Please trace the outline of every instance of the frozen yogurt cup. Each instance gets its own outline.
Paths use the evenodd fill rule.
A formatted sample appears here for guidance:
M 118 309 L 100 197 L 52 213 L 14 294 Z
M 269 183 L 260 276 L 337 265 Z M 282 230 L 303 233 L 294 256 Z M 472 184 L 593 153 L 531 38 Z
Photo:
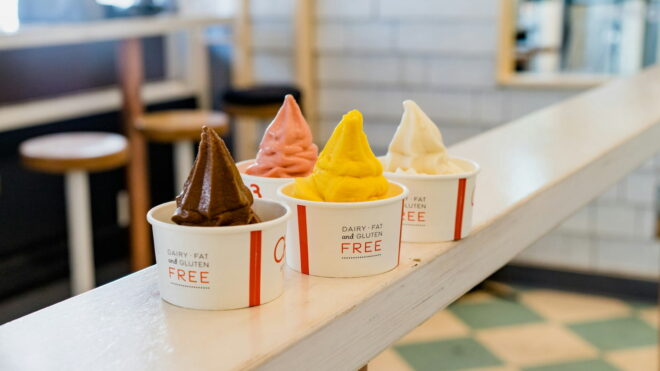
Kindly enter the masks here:
M 292 196 L 294 184 L 282 185 L 277 192 L 279 197 L 292 210 L 292 216 L 287 229 L 287 263 L 291 268 L 304 274 L 328 277 L 354 277 L 374 275 L 394 269 L 399 263 L 400 256 L 403 201 L 408 194 L 407 187 L 390 181 L 386 197 L 378 200 L 358 202 L 332 202 L 304 200 Z
M 397 172 L 384 172 L 385 177 L 392 181 L 403 184 L 409 189 L 409 193 L 404 203 L 402 239 L 405 242 L 427 243 L 458 240 L 469 235 L 472 224 L 472 215 L 477 174 L 481 168 L 476 162 L 469 160 L 455 157 L 450 159 L 453 164 L 461 168 L 465 172 L 448 174 L 413 174 Z
M 156 206 L 148 212 L 147 218 L 152 227 L 160 293 L 163 300 L 178 306 L 195 309 L 216 310 L 241 308 L 255 306 L 271 301 L 278 297 L 283 291 L 283 273 L 286 242 L 285 238 L 288 221 L 292 213 L 286 205 L 272 200 L 255 199 L 252 208 L 262 221 L 258 223 L 233 226 L 192 226 L 175 224 L 170 218 L 177 205 L 174 201 Z

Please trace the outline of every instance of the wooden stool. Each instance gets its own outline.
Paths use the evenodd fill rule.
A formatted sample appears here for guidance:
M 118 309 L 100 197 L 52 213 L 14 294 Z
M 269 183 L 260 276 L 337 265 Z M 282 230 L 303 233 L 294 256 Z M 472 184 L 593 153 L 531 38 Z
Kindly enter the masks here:
M 213 129 L 220 135 L 224 135 L 228 130 L 228 118 L 226 114 L 219 112 L 200 110 L 171 110 L 144 114 L 136 119 L 135 126 L 147 139 L 156 142 L 173 143 L 173 150 L 175 174 L 175 191 L 178 192 L 182 189 L 194 161 L 193 142 L 200 139 L 201 128 L 205 125 Z
M 128 156 L 126 139 L 119 134 L 96 132 L 72 132 L 41 136 L 23 142 L 19 149 L 22 161 L 25 166 L 34 170 L 65 175 L 65 184 L 69 255 L 72 293 L 76 295 L 95 287 L 92 233 L 88 173 L 116 168 L 125 165 Z

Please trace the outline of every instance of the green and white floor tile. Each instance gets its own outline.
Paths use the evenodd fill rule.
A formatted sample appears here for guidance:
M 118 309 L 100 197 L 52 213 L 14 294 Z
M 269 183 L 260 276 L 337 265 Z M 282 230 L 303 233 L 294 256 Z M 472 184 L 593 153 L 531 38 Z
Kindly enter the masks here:
M 480 291 L 470 293 L 445 310 L 438 313 L 369 363 L 369 371 L 424 371 L 428 370 L 511 371 L 654 371 L 658 371 L 658 307 L 652 304 L 627 302 L 612 298 L 545 289 L 518 288 L 505 299 Z

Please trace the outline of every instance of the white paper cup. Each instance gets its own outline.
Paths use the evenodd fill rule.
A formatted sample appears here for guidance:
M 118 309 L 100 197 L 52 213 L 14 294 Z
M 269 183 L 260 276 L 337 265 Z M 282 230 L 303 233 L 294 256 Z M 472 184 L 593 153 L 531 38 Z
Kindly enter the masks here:
M 287 263 L 291 268 L 304 274 L 328 277 L 356 277 L 373 275 L 389 271 L 398 265 L 400 254 L 400 242 L 403 201 L 409 192 L 405 186 L 390 182 L 391 197 L 381 200 L 361 202 L 320 202 L 303 200 L 289 196 L 294 184 L 284 185 L 278 191 L 278 195 L 292 210 L 292 219 L 288 224 L 286 257 Z
M 268 200 L 255 200 L 253 208 L 264 222 L 249 225 L 216 227 L 198 227 L 178 225 L 170 220 L 177 205 L 174 201 L 162 204 L 151 209 L 146 216 L 152 226 L 154 237 L 154 244 L 161 297 L 166 301 L 181 307 L 211 310 L 243 308 L 262 304 L 274 300 L 283 292 L 283 271 L 284 265 L 286 223 L 291 215 L 290 209 L 281 203 Z
M 237 168 L 238 168 L 242 179 L 245 185 L 250 189 L 253 194 L 254 198 L 262 198 L 274 200 L 278 200 L 277 193 L 277 189 L 283 185 L 293 182 L 294 178 L 279 178 L 265 177 L 246 174 L 243 171 L 256 160 L 252 159 L 237 163 Z
M 410 190 L 404 204 L 402 240 L 406 242 L 427 243 L 458 240 L 469 235 L 472 223 L 472 213 L 474 202 L 474 194 L 477 174 L 481 168 L 475 161 L 459 158 L 452 158 L 453 162 L 466 170 L 464 173 L 440 175 L 412 174 L 385 172 L 384 175 L 391 180 L 405 185 Z

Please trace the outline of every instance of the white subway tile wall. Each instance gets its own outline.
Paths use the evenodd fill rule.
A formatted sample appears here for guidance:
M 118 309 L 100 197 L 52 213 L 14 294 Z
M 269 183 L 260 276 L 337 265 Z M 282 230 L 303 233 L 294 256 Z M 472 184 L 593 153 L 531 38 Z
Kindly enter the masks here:
M 645 205 L 652 204 L 655 200 L 658 185 L 656 182 L 656 178 L 652 172 L 648 173 L 649 169 L 645 167 L 642 167 L 640 172 L 631 174 L 626 180 L 625 197 L 628 202 L 640 205 Z
M 535 266 L 565 268 L 582 270 L 586 267 L 592 265 L 592 260 L 591 253 L 593 242 L 591 238 L 579 235 L 567 235 L 559 233 L 552 233 L 545 236 L 521 253 L 517 258 L 517 262 Z
M 652 241 L 656 239 L 655 237 L 656 233 L 657 213 L 656 209 L 652 208 L 638 208 L 636 211 L 636 232 L 640 238 L 647 239 Z
M 428 81 L 427 77 L 430 73 L 431 59 L 416 57 L 413 56 L 409 57 L 400 57 L 401 64 L 399 74 L 399 81 L 402 87 L 424 87 L 428 86 Z
M 617 200 L 622 198 L 625 191 L 626 179 L 623 179 L 598 197 L 595 203 L 602 204 L 606 204 Z
M 287 52 L 288 54 L 292 54 L 293 50 L 291 39 L 293 29 L 291 24 L 286 20 L 275 20 L 270 22 L 266 21 L 259 22 L 255 22 L 252 29 L 252 46 L 257 52 L 262 53 L 267 51 L 274 52 Z
M 506 94 L 506 91 L 496 90 L 486 90 L 479 92 L 475 92 L 475 112 L 477 122 L 484 124 L 487 126 L 495 126 L 500 124 L 506 122 L 509 116 L 508 110 L 506 106 L 508 101 Z
M 374 15 L 376 8 L 374 2 L 369 0 L 333 0 L 331 1 L 317 1 L 317 7 L 318 17 L 323 20 L 361 20 L 368 19 Z
M 564 232 L 579 235 L 590 235 L 594 230 L 595 217 L 594 219 L 595 208 L 591 207 L 584 207 L 572 216 L 565 220 L 557 229 L 560 232 Z
M 333 52 L 340 52 L 344 46 L 344 31 L 345 27 L 339 23 L 328 23 L 316 29 L 316 41 L 317 53 L 322 53 L 329 54 Z M 319 58 L 318 54 L 316 58 Z M 319 25 L 321 26 L 321 21 Z
M 375 153 L 383 155 L 400 119 L 403 99 L 415 99 L 441 128 L 446 144 L 450 145 L 498 125 L 515 119 L 571 97 L 580 91 L 500 88 L 495 81 L 495 64 L 498 6 L 497 0 L 317 0 L 316 56 L 318 64 L 319 106 L 321 125 L 319 142 L 323 143 L 346 111 L 357 108 L 365 115 L 365 128 Z M 531 246 L 516 259 L 520 263 L 652 279 L 657 279 L 660 271 L 660 245 L 655 238 L 656 204 L 660 175 L 660 152 L 630 175 L 564 222 L 554 231 Z M 256 79 L 262 82 L 293 81 L 291 17 L 293 13 L 294 0 L 253 0 Z
M 402 22 L 395 25 L 395 45 L 398 52 L 447 55 L 463 55 L 468 56 L 491 55 L 495 52 L 496 38 L 496 22 L 458 21 L 432 22 L 424 23 L 415 21 L 413 22 Z
M 608 237 L 622 237 L 635 238 L 637 234 L 636 225 L 635 221 L 636 217 L 635 209 L 624 203 L 619 204 L 605 205 L 597 205 L 596 208 L 595 233 L 601 236 Z
M 259 20 L 262 19 L 270 20 L 277 19 L 283 19 L 285 20 L 290 19 L 294 9 L 294 0 L 252 0 L 250 3 L 251 8 L 250 13 L 254 18 Z
M 429 79 L 432 86 L 436 86 L 440 88 L 455 89 L 468 89 L 491 88 L 495 88 L 495 82 L 493 78 L 493 72 L 495 69 L 495 62 L 493 58 L 487 57 L 445 57 L 432 59 Z
M 374 3 L 378 5 L 378 13 L 383 20 L 391 19 L 403 21 L 433 20 L 440 19 L 464 20 L 477 19 L 494 20 L 497 14 L 497 1 L 489 0 L 474 0 L 466 1 L 444 0 L 381 0 Z
M 273 83 L 289 83 L 294 79 L 293 60 L 290 54 L 258 52 L 253 55 L 254 71 L 254 76 L 256 81 L 267 81 Z
M 344 86 L 353 84 L 358 85 L 387 85 L 398 84 L 400 79 L 399 74 L 401 62 L 399 58 L 392 56 L 357 56 L 351 57 L 330 56 L 319 59 L 318 70 L 318 78 L 320 83 L 324 86 Z
M 657 277 L 657 265 L 660 258 L 660 244 L 656 241 L 630 240 L 622 239 L 598 238 L 597 236 L 594 251 L 593 263 L 592 268 L 598 272 L 608 274 L 619 274 L 632 277 Z

